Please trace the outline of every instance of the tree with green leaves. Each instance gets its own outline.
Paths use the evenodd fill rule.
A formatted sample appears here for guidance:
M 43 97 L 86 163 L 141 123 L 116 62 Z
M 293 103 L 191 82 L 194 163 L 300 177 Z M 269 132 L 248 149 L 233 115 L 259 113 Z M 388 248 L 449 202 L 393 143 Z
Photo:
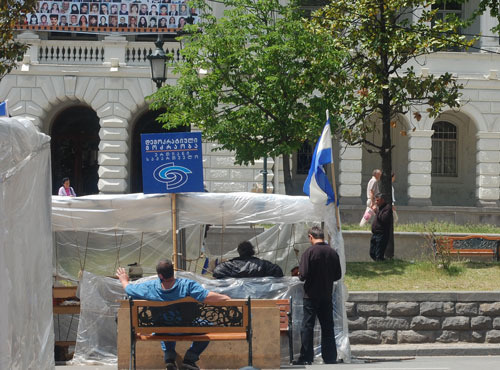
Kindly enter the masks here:
M 426 111 L 430 117 L 435 117 L 445 108 L 459 107 L 460 90 L 462 87 L 451 73 L 424 76 L 416 73 L 412 63 L 418 62 L 419 57 L 439 51 L 469 47 L 475 40 L 468 40 L 458 31 L 470 24 L 452 14 L 443 18 L 438 16 L 439 0 L 335 0 L 314 14 L 309 25 L 311 32 L 329 35 L 335 42 L 335 48 L 348 54 L 347 69 L 347 78 L 340 76 L 341 80 L 332 79 L 334 83 L 345 83 L 346 87 L 338 113 L 343 117 L 344 123 L 341 127 L 343 140 L 351 144 L 363 144 L 370 152 L 380 153 L 382 168 L 381 191 L 386 194 L 391 194 L 392 151 L 391 128 L 398 124 L 398 117 L 413 111 L 413 120 L 420 121 L 422 111 Z M 379 129 L 382 134 L 381 142 L 372 142 L 366 134 Z M 324 80 L 320 90 L 333 82 L 331 78 Z
M 221 0 L 226 9 L 223 16 L 217 19 L 206 4 L 200 3 L 202 14 L 199 24 L 186 26 L 186 33 L 181 36 L 183 61 L 172 63 L 173 71 L 178 77 L 176 84 L 164 86 L 151 96 L 151 109 L 165 109 L 159 119 L 165 128 L 194 125 L 201 130 L 205 139 L 219 144 L 219 148 L 234 151 L 237 164 L 249 164 L 260 158 L 282 156 L 286 191 L 289 195 L 292 191 L 290 156 L 300 148 L 306 140 L 316 141 L 325 122 L 325 110 L 334 108 L 336 102 L 341 102 L 343 86 L 330 86 L 327 94 L 318 94 L 318 82 L 343 73 L 341 56 L 334 48 L 334 39 L 325 34 L 315 34 L 308 32 L 304 25 L 301 11 L 295 4 L 281 5 L 279 0 Z
M 15 25 L 25 23 L 25 15 L 35 10 L 36 0 L 26 0 L 22 1 L 16 0 L 0 0 L 0 79 L 8 73 L 15 67 L 17 62 L 23 55 L 29 46 L 27 44 L 14 40 L 15 30 Z
M 473 43 L 458 31 L 470 24 L 452 14 L 442 17 L 438 14 L 439 0 L 335 0 L 314 14 L 309 25 L 311 32 L 330 35 L 335 42 L 335 48 L 347 55 L 347 77 L 333 78 L 333 83 L 346 85 L 338 113 L 342 116 L 341 135 L 344 141 L 350 144 L 362 144 L 368 151 L 380 154 L 382 167 L 381 190 L 386 196 L 386 201 L 391 204 L 392 145 L 391 128 L 398 124 L 398 117 L 413 112 L 411 125 L 422 118 L 421 111 L 426 111 L 430 117 L 436 117 L 444 108 L 460 107 L 461 86 L 451 73 L 425 75 L 417 74 L 413 66 L 419 57 L 439 51 L 468 47 Z M 370 140 L 367 134 L 376 130 L 381 131 L 381 143 Z M 320 91 L 332 83 L 332 77 L 323 81 Z M 389 236 L 393 241 L 393 227 Z

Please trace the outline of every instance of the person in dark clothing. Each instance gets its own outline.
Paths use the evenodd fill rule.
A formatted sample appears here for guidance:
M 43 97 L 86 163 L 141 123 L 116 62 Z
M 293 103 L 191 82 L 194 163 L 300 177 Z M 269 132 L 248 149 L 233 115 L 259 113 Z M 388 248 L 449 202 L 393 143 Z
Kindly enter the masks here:
M 391 205 L 386 202 L 385 196 L 381 193 L 377 193 L 375 197 L 375 201 L 377 208 L 375 218 L 372 224 L 372 235 L 370 243 L 370 257 L 375 261 L 384 261 L 384 254 L 388 244 L 390 236 L 390 231 L 393 224 L 393 213 Z
M 292 362 L 296 365 L 307 365 L 312 363 L 314 359 L 313 337 L 315 321 L 317 316 L 321 327 L 321 354 L 325 364 L 335 364 L 337 357 L 337 350 L 335 340 L 332 297 L 334 281 L 340 280 L 342 274 L 339 256 L 334 249 L 324 241 L 324 233 L 320 227 L 315 226 L 308 230 L 308 235 L 311 245 L 302 255 L 299 266 L 299 278 L 304 282 L 303 315 L 301 334 L 301 346 L 299 359 Z
M 239 257 L 227 261 L 220 264 L 214 269 L 213 276 L 218 279 L 229 278 L 266 277 L 283 277 L 282 269 L 277 265 L 269 261 L 254 257 L 255 251 L 253 246 L 249 241 L 244 241 L 238 245 L 238 249 Z

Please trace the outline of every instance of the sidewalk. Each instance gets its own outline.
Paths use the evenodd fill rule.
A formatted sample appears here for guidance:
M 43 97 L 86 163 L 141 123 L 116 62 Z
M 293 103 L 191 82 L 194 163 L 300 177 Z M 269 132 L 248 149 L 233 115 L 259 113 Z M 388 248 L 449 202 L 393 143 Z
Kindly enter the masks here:
M 483 343 L 466 343 L 462 342 L 460 343 L 441 344 L 437 343 L 415 344 L 374 345 L 351 345 L 351 354 L 353 358 L 376 357 L 405 357 L 428 356 L 500 356 L 500 344 L 496 343 L 487 344 Z
M 376 361 L 383 361 L 385 357 L 389 359 L 408 360 L 416 357 L 441 356 L 500 356 L 500 344 L 482 344 L 464 343 L 442 344 L 431 343 L 433 344 L 408 344 L 386 345 L 352 345 L 351 350 L 353 363 L 361 364 Z M 117 365 L 112 365 L 107 366 L 103 365 L 72 366 L 70 365 L 57 365 L 55 370 L 117 370 Z M 282 369 L 302 369 L 305 367 L 295 366 L 281 366 Z M 311 366 L 307 366 L 308 369 L 320 367 L 325 370 L 325 365 L 315 364 Z

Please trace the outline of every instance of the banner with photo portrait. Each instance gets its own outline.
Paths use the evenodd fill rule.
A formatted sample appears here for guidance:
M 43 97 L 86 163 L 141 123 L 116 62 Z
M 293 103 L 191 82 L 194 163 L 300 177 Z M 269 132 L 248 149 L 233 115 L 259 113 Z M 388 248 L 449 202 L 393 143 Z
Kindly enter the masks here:
M 36 8 L 36 13 L 27 14 L 23 24 L 16 25 L 16 29 L 28 29 L 37 31 L 56 31 L 94 33 L 107 33 L 111 32 L 130 33 L 170 33 L 176 33 L 182 30 L 186 24 L 194 24 L 198 22 L 198 9 L 189 7 L 186 0 L 151 0 L 129 1 L 125 0 L 113 1 L 74 1 L 38 1 Z

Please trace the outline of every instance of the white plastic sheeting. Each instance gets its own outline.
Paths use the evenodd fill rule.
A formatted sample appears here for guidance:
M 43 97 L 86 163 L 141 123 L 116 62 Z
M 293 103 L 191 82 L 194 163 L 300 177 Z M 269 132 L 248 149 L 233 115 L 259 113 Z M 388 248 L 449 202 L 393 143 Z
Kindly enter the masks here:
M 52 278 L 51 274 L 52 262 L 51 204 L 50 161 L 50 138 L 38 132 L 29 120 L 18 118 L 0 118 L 0 298 L 0 369 L 54 369 L 54 341 L 52 307 Z
M 307 197 L 248 193 L 189 193 L 176 195 L 178 228 L 199 227 L 203 225 L 236 225 L 275 224 L 275 226 L 249 240 L 256 246 L 258 257 L 267 259 L 281 266 L 286 275 L 297 264 L 303 251 L 308 247 L 307 228 L 313 224 L 323 223 L 332 245 L 340 255 L 343 273 L 345 273 L 345 255 L 342 234 L 338 231 L 334 205 L 326 206 L 312 204 Z M 170 195 L 153 195 L 132 194 L 128 195 L 99 195 L 76 198 L 53 197 L 53 228 L 56 233 L 56 260 L 65 253 L 71 255 L 63 249 L 73 248 L 80 256 L 84 255 L 88 265 L 89 253 L 98 251 L 94 258 L 99 258 L 98 250 L 109 249 L 109 258 L 101 258 L 98 262 L 110 275 L 118 264 L 124 265 L 122 236 L 137 233 L 134 242 L 127 243 L 129 256 L 136 255 L 144 243 L 137 243 L 138 237 L 143 238 L 146 233 L 168 233 L 171 228 L 171 208 Z M 86 316 L 85 309 L 88 299 L 108 300 L 84 292 L 92 286 L 82 281 L 81 292 L 82 310 L 75 353 L 75 361 L 101 361 L 108 363 L 113 361 L 113 352 L 100 353 L 97 347 L 88 343 L 103 343 L 98 327 L 105 327 L 98 315 L 94 319 Z M 351 361 L 348 336 L 347 321 L 344 305 L 348 293 L 342 281 L 336 284 L 334 299 L 334 310 L 337 346 L 340 358 L 347 362 Z M 225 259 L 235 256 L 235 246 L 230 250 L 207 250 L 199 243 L 188 243 L 186 254 L 187 258 L 203 257 Z M 154 247 L 150 250 L 148 263 L 141 263 L 146 270 L 153 271 L 156 260 L 165 255 L 170 246 L 165 241 L 163 249 Z M 105 247 L 81 249 L 83 245 L 88 246 L 88 239 L 101 238 L 112 237 Z M 263 282 L 255 278 L 257 285 L 252 285 L 250 278 L 242 289 L 240 281 L 231 283 L 245 291 L 249 285 L 258 286 Z M 221 285 L 195 274 L 197 280 L 203 279 L 208 288 Z M 201 272 L 199 261 L 188 271 Z M 273 292 L 272 284 L 268 287 L 273 297 L 280 297 L 282 293 Z M 60 259 L 56 264 L 60 270 L 68 269 Z M 264 291 L 257 289 L 252 297 L 261 298 Z M 293 304 L 301 306 L 301 299 Z M 109 343 L 102 347 L 112 348 Z M 75 275 L 74 267 L 71 275 Z

